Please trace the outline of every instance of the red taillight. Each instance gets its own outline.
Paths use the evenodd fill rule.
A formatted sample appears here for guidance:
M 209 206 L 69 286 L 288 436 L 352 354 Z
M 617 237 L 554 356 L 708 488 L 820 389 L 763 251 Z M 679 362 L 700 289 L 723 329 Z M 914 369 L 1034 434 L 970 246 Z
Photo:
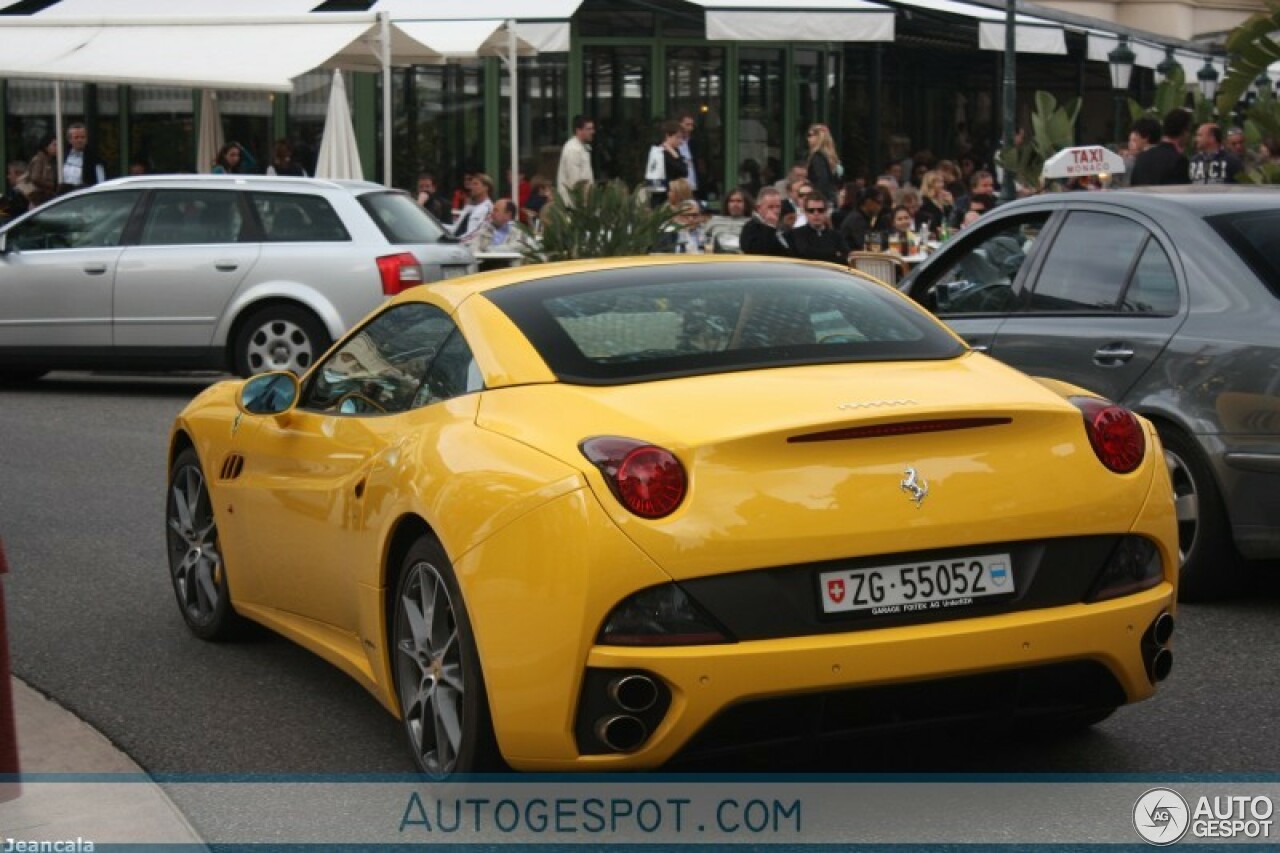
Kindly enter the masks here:
M 424 283 L 421 267 L 416 257 L 411 253 L 406 253 L 377 257 L 376 262 L 379 270 L 383 292 L 388 296 L 395 295 L 410 287 Z
M 1071 397 L 1070 401 L 1082 411 L 1089 440 L 1099 460 L 1109 469 L 1117 473 L 1129 473 L 1139 467 L 1145 455 L 1146 441 L 1144 431 L 1136 416 L 1128 410 L 1103 399 L 1088 397 Z
M 629 511 L 641 517 L 655 519 L 669 515 L 680 505 L 687 491 L 687 476 L 679 460 L 669 451 L 651 444 L 632 439 L 608 436 L 591 438 L 582 442 L 580 448 L 584 455 L 600 469 L 614 494 Z

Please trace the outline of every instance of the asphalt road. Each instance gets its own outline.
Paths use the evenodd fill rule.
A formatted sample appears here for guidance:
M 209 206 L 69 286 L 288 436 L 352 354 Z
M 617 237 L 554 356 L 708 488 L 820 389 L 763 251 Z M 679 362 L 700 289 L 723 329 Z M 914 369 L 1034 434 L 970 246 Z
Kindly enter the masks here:
M 264 630 L 228 646 L 194 640 L 182 624 L 167 577 L 163 531 L 165 456 L 168 423 L 186 401 L 211 381 L 208 377 L 119 377 L 63 373 L 22 389 L 0 389 L 0 529 L 12 572 L 5 582 L 13 667 L 19 676 L 93 724 L 151 773 L 349 773 L 410 771 L 398 723 L 356 684 L 326 663 Z M 1181 607 L 1178 617 L 1173 674 L 1154 699 L 1122 710 L 1089 733 L 1058 739 L 1028 741 L 957 731 L 853 742 L 840 749 L 789 753 L 784 769 L 866 772 L 1108 772 L 1141 773 L 1274 772 L 1280 763 L 1275 713 L 1280 677 L 1280 566 L 1268 568 L 1250 596 L 1228 603 Z M 775 757 L 752 756 L 698 769 L 779 769 Z

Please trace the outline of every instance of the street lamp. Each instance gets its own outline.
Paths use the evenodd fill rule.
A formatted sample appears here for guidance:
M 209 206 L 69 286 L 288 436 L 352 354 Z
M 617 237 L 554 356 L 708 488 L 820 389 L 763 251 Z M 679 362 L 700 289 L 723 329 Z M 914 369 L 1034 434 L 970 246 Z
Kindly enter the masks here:
M 1174 56 L 1174 52 L 1172 47 L 1166 47 L 1166 53 L 1165 57 L 1156 67 L 1154 72 L 1156 85 L 1159 85 L 1165 81 L 1178 65 L 1178 63 Z
M 1134 51 L 1128 46 L 1128 37 L 1122 35 L 1116 48 L 1109 52 L 1107 56 L 1110 66 L 1111 81 L 1116 100 L 1116 137 L 1121 142 L 1125 141 L 1124 109 L 1132 72 L 1136 58 Z
M 1202 95 L 1205 99 L 1212 102 L 1216 94 L 1219 76 L 1219 72 L 1213 67 L 1210 56 L 1206 56 L 1204 65 L 1197 74 L 1199 88 Z

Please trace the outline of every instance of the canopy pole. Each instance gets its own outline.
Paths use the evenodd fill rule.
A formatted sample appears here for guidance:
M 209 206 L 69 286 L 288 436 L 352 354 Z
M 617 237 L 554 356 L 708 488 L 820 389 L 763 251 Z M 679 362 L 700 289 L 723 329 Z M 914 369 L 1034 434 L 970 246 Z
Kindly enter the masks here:
M 382 123 L 384 174 L 384 185 L 390 189 L 392 185 L 392 107 L 391 46 L 390 20 L 388 12 L 379 12 L 382 74 L 382 108 L 383 118 Z
M 56 160 L 57 168 L 55 187 L 63 182 L 64 148 L 63 112 L 61 94 L 61 80 L 54 80 L 55 108 L 55 133 L 57 144 L 56 148 L 57 152 Z
M 517 44 L 516 21 L 512 19 L 506 22 L 508 37 L 508 56 L 510 116 L 510 167 L 511 195 L 517 222 L 520 214 L 519 191 L 519 176 L 518 127 Z

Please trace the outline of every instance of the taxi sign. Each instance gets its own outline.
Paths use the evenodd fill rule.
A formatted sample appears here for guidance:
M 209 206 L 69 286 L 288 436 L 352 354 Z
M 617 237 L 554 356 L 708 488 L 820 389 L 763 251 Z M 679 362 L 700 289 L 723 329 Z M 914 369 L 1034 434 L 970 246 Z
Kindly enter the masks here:
M 1092 175 L 1125 173 L 1125 163 L 1121 156 L 1102 146 L 1083 146 L 1064 149 L 1045 161 L 1042 174 L 1044 178 L 1071 178 Z

